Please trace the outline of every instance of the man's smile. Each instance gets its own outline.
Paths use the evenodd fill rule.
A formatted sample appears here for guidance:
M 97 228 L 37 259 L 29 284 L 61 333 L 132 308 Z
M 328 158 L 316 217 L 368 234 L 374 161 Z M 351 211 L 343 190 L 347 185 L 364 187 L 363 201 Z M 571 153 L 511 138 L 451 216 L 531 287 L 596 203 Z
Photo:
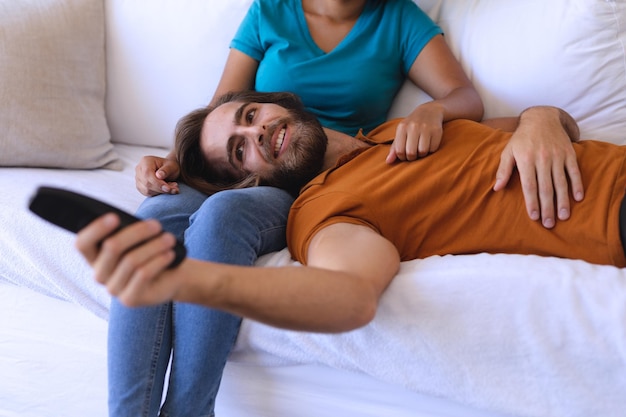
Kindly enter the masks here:
M 273 150 L 273 154 L 274 158 L 278 158 L 278 157 L 282 152 L 286 146 L 285 147 L 287 141 L 285 141 L 286 134 L 287 130 L 287 125 L 282 126 L 284 127 L 277 129 L 277 134 L 274 135 L 272 142 L 274 143 Z

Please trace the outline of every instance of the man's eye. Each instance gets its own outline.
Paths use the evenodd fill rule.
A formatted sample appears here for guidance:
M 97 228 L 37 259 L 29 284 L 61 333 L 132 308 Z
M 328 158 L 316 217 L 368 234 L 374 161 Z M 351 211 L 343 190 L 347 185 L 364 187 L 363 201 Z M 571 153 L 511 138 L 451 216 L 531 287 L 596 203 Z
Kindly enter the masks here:
M 253 108 L 246 113 L 246 121 L 249 123 L 251 123 L 253 119 L 255 114 L 255 110 Z
M 243 157 L 244 150 L 243 143 L 241 143 L 236 147 L 235 152 L 235 158 L 240 162 L 242 161 Z

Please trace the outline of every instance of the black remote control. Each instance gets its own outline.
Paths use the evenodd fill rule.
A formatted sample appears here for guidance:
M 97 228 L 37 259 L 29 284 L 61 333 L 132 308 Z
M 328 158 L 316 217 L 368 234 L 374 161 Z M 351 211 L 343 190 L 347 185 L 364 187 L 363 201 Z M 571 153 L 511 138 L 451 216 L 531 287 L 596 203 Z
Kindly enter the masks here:
M 42 186 L 38 188 L 35 194 L 30 200 L 29 209 L 34 213 L 46 220 L 71 232 L 76 233 L 97 218 L 107 213 L 112 212 L 118 215 L 121 220 L 121 225 L 116 231 L 130 224 L 141 220 L 136 217 L 115 207 L 82 194 L 59 188 Z M 176 258 L 168 267 L 173 269 L 186 257 L 186 250 L 182 242 L 178 241 L 175 247 Z

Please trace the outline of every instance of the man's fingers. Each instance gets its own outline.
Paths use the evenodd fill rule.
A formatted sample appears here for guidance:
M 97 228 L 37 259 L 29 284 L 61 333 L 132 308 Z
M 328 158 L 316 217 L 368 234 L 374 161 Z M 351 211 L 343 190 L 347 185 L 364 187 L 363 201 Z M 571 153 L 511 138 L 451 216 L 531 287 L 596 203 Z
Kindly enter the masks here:
M 569 185 L 566 174 L 562 167 L 555 167 L 552 175 L 553 179 L 554 190 L 556 195 L 556 211 L 555 215 L 558 220 L 567 220 L 570 216 L 571 211 L 570 202 L 570 192 Z
M 107 289 L 111 294 L 116 296 L 122 293 L 129 285 L 133 280 L 138 279 L 143 282 L 151 279 L 157 274 L 165 269 L 170 264 L 166 264 L 160 269 L 156 268 L 154 260 L 156 259 L 156 265 L 161 265 L 161 260 L 166 259 L 173 260 L 174 253 L 172 249 L 175 243 L 175 238 L 170 233 L 164 233 L 135 246 L 130 250 L 124 252 L 115 269 L 106 280 L 106 285 Z
M 563 168 L 555 167 L 553 178 L 556 193 L 557 209 L 557 216 L 559 220 L 565 220 L 569 218 L 571 214 L 570 194 L 575 201 L 581 201 L 584 197 L 584 189 L 581 176 L 575 156 L 566 160 L 565 165 L 566 173 Z
M 570 183 L 572 195 L 575 201 L 582 201 L 584 198 L 584 186 L 576 157 L 575 155 L 571 158 L 566 158 L 566 168 Z
M 174 259 L 175 255 L 173 251 L 165 251 L 153 257 L 131 276 L 126 286 L 117 293 L 117 297 L 121 303 L 129 307 L 135 307 L 162 301 L 161 298 L 166 298 L 172 295 L 168 293 L 163 296 L 159 294 L 164 291 L 155 289 L 161 285 L 159 281 L 164 278 L 160 275 Z M 152 297 L 146 298 L 146 294 L 152 294 Z M 158 298 L 153 298 L 156 293 Z M 149 286 L 150 291 L 147 290 Z
M 538 172 L 538 192 L 542 223 L 545 228 L 552 228 L 555 224 L 555 184 L 553 183 L 554 179 L 552 172 L 546 173 Z
M 528 214 L 531 220 L 539 220 L 541 216 L 539 197 L 539 190 L 538 177 L 542 177 L 533 170 L 519 170 L 520 180 Z
M 496 180 L 493 188 L 495 192 L 503 189 L 508 183 L 512 175 L 515 165 L 515 161 L 513 155 L 505 148 L 501 155 L 500 163 L 496 172 Z
M 116 233 L 112 234 L 119 225 L 119 218 L 113 214 L 108 214 L 91 223 L 77 234 L 76 246 L 93 267 L 95 278 L 100 284 L 106 284 L 113 275 L 123 255 L 138 244 L 151 238 L 161 233 L 161 224 L 154 220 L 137 222 L 126 227 Z
M 93 265 L 99 253 L 99 244 L 119 226 L 120 220 L 118 216 L 112 213 L 108 213 L 100 217 L 92 222 L 80 231 L 77 235 L 75 246 L 88 262 Z

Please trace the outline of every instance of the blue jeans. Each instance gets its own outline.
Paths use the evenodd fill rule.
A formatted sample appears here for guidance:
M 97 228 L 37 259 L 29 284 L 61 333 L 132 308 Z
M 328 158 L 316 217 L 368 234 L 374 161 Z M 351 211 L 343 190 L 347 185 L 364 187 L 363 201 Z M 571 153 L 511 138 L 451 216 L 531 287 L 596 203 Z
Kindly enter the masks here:
M 166 416 L 213 416 L 216 396 L 226 361 L 238 334 L 241 318 L 221 311 L 201 306 L 182 303 L 174 303 L 142 308 L 127 308 L 114 299 L 111 304 L 108 340 L 109 415 L 113 417 Z M 269 187 L 262 187 L 224 191 L 209 197 L 181 184 L 179 195 L 162 195 L 146 199 L 137 212 L 138 217 L 159 219 L 165 229 L 184 240 L 189 257 L 208 261 L 251 266 L 260 255 L 285 248 L 285 230 L 287 217 L 293 198 L 285 191 Z M 170 358 L 172 362 L 165 401 L 161 407 L 166 372 Z

